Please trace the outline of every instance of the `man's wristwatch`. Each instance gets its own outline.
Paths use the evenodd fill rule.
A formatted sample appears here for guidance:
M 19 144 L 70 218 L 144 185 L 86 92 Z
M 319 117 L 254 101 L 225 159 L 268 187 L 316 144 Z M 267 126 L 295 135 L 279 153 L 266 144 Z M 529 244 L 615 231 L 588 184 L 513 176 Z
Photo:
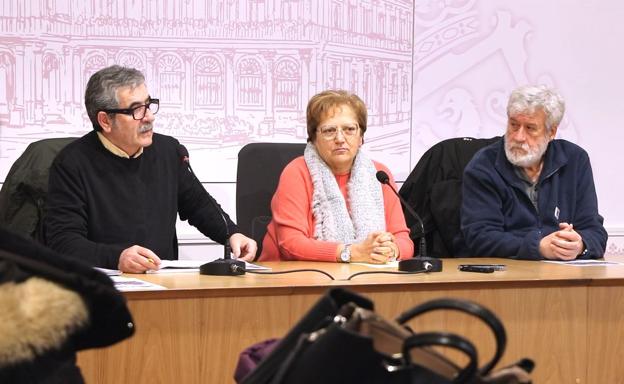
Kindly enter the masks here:
M 351 260 L 351 252 L 350 248 L 351 244 L 345 244 L 344 248 L 343 249 L 340 254 L 340 262 L 345 263 L 349 263 Z

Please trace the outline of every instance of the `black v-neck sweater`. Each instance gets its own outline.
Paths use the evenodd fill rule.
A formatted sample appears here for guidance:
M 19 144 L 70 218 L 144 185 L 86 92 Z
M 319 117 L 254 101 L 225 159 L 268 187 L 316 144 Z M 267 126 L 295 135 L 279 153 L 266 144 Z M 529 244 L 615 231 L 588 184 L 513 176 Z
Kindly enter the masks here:
M 226 241 L 227 231 L 220 213 L 211 201 L 211 197 L 202 186 L 191 174 L 178 153 L 179 142 L 171 137 L 154 133 L 152 145 L 145 148 L 141 156 L 129 159 L 116 156 L 104 147 L 97 136 L 93 131 L 66 146 L 56 158 L 50 170 L 47 211 L 44 223 L 46 243 L 58 252 L 76 257 L 94 266 L 109 268 L 117 268 L 120 252 L 133 245 L 140 245 L 153 251 L 162 259 L 177 259 L 178 249 L 175 224 L 177 215 L 199 229 L 203 234 L 222 244 Z M 226 214 L 230 235 L 239 230 Z

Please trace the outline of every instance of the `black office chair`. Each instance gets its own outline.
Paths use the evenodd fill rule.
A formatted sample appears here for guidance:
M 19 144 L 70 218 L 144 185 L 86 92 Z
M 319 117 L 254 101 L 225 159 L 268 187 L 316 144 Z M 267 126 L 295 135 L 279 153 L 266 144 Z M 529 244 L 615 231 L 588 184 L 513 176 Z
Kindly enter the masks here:
M 460 215 L 463 172 L 465 167 L 478 150 L 499 140 L 500 137 L 478 139 L 466 137 L 448 139 L 437 143 L 424 153 L 398 192 L 421 217 L 424 224 L 425 236 L 427 243 L 427 255 L 435 257 L 453 257 L 456 252 L 453 245 L 453 240 L 460 230 Z M 403 208 L 408 227 L 412 229 L 410 235 L 416 245 L 422 234 L 418 222 Z
M 254 239 L 259 244 L 256 258 L 262 253 L 262 242 L 267 230 L 267 226 L 272 218 L 270 203 L 277 187 L 282 170 L 291 160 L 304 154 L 305 144 L 287 143 L 249 143 L 239 150 L 238 159 L 236 194 L 236 212 L 237 224 L 243 233 Z
M 49 169 L 56 155 L 68 144 L 77 138 L 53 138 L 40 140 L 29 144 L 25 151 L 14 163 L 9 171 L 0 191 L 0 225 L 11 229 L 12 231 L 37 240 L 43 243 L 42 220 L 48 188 Z

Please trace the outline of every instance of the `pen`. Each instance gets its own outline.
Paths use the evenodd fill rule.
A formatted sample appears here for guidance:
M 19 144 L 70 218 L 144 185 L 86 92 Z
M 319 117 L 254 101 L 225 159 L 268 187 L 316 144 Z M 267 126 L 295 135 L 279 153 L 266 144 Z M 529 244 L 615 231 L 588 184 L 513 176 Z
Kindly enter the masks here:
M 499 271 L 507 269 L 505 264 L 462 264 L 459 266 L 466 266 L 483 267 L 495 270 L 495 271 Z
M 502 264 L 464 264 L 457 266 L 460 271 L 470 272 L 491 273 L 495 271 L 502 271 L 506 269 L 506 266 Z

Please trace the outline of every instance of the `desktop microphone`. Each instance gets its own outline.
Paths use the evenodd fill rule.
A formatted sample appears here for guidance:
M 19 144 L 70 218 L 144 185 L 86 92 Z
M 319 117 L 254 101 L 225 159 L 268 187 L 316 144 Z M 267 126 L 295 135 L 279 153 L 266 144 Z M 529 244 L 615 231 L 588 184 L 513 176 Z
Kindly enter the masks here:
M 200 274 L 205 275 L 231 276 L 236 275 L 241 275 L 245 273 L 245 263 L 231 258 L 231 247 L 229 241 L 230 236 L 228 223 L 224 213 L 220 206 L 212 196 L 208 195 L 210 201 L 221 216 L 226 230 L 226 239 L 224 245 L 224 257 L 204 264 L 200 266 Z M 181 160 L 185 165 L 195 181 L 201 185 L 201 183 L 190 166 L 189 153 L 185 146 L 179 143 L 178 152 Z
M 421 233 L 419 248 L 419 254 L 413 258 L 399 261 L 399 270 L 410 272 L 415 271 L 440 272 L 442 269 L 442 260 L 436 258 L 426 257 L 426 241 L 425 236 L 424 223 L 420 217 L 407 203 L 398 193 L 395 188 L 391 184 L 388 174 L 385 171 L 381 170 L 376 173 L 376 177 L 379 182 L 388 186 L 399 199 L 401 203 L 420 225 Z

